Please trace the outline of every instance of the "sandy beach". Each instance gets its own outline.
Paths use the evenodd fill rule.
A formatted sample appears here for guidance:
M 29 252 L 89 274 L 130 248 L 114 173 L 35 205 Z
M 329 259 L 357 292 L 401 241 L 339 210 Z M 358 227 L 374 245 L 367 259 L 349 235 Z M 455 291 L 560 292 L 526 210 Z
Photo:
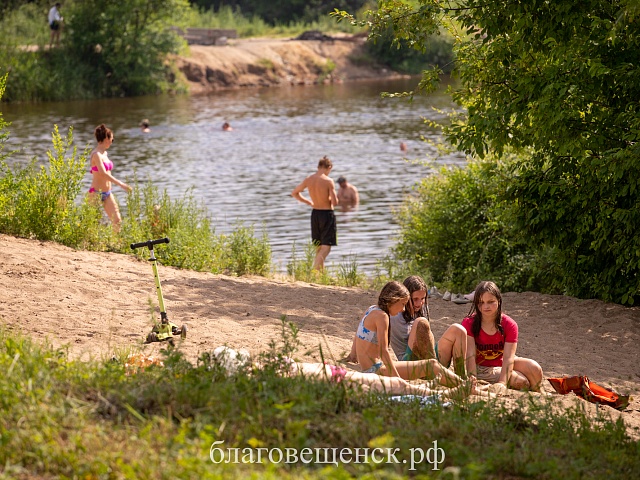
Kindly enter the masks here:
M 110 358 L 114 352 L 126 349 L 157 353 L 161 344 L 142 345 L 156 315 L 150 311 L 150 302 L 157 307 L 157 297 L 150 263 L 127 255 L 73 250 L 57 244 L 0 235 L 0 319 L 9 330 L 21 332 L 39 342 L 49 341 L 53 346 L 66 348 L 73 359 Z M 333 287 L 255 277 L 234 277 L 183 270 L 160 265 L 159 269 L 166 309 L 171 322 L 188 325 L 190 335 L 179 347 L 193 363 L 203 353 L 221 345 L 247 349 L 254 354 L 267 349 L 270 341 L 280 339 L 282 315 L 299 327 L 302 346 L 296 358 L 307 361 L 319 360 L 319 344 L 327 357 L 339 360 L 348 353 L 356 326 L 365 309 L 376 301 L 377 292 L 353 288 Z M 565 375 L 587 375 L 593 381 L 622 393 L 631 393 L 633 400 L 623 413 L 605 406 L 599 409 L 624 420 L 630 433 L 638 438 L 640 427 L 640 308 L 556 295 L 505 292 L 502 307 L 519 325 L 518 355 L 535 359 L 540 363 L 547 378 Z M 459 305 L 439 299 L 432 299 L 429 306 L 436 340 L 452 322 L 460 322 L 469 310 L 469 305 Z M 561 408 L 578 402 L 595 415 L 597 407 L 570 394 L 558 399 Z M 505 401 L 514 403 L 522 394 L 511 391 Z M 554 392 L 546 381 L 547 392 Z

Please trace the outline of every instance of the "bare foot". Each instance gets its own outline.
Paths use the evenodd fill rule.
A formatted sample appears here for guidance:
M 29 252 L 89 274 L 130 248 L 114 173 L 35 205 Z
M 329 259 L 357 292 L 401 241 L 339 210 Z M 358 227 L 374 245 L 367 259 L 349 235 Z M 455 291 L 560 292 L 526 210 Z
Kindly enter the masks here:
M 505 395 L 506 394 L 508 389 L 506 385 L 502 383 L 494 383 L 496 384 L 489 385 L 487 389 L 488 392 L 494 393 L 499 396 Z

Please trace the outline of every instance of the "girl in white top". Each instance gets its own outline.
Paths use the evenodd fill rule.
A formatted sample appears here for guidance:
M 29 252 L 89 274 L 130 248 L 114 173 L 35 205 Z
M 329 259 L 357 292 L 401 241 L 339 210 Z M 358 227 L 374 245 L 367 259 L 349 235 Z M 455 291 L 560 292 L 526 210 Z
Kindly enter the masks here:
M 465 361 L 467 354 L 467 338 L 466 330 L 459 324 L 453 324 L 445 332 L 437 343 L 431 330 L 427 295 L 428 287 L 420 276 L 414 275 L 406 278 L 403 283 L 409 294 L 407 305 L 403 311 L 389 317 L 389 344 L 398 359 L 404 361 L 435 359 L 439 361 L 441 365 L 448 367 L 453 362 L 456 374 L 462 377 L 466 376 Z M 351 352 L 345 360 L 349 361 L 357 361 L 354 338 Z

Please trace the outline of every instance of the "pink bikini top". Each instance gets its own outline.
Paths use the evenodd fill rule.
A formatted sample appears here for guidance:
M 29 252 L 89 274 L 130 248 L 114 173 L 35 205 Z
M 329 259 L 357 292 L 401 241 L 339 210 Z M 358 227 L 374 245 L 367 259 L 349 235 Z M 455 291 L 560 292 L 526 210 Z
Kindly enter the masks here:
M 106 160 L 103 161 L 103 165 L 106 171 L 111 171 L 113 168 L 113 164 L 107 156 Z M 93 173 L 93 172 L 97 172 L 98 170 L 97 166 L 92 166 L 90 171 Z

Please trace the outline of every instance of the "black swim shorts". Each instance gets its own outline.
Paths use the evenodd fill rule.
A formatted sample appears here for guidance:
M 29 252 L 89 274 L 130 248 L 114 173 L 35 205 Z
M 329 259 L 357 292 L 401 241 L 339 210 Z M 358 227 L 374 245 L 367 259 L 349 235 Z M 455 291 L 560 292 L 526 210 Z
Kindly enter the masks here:
M 50 29 L 54 31 L 60 30 L 59 29 L 59 27 L 60 25 L 58 21 L 54 21 L 50 23 Z
M 333 246 L 337 245 L 337 229 L 336 218 L 333 210 L 319 210 L 313 209 L 311 215 L 311 219 L 312 241 L 318 245 L 326 245 Z

